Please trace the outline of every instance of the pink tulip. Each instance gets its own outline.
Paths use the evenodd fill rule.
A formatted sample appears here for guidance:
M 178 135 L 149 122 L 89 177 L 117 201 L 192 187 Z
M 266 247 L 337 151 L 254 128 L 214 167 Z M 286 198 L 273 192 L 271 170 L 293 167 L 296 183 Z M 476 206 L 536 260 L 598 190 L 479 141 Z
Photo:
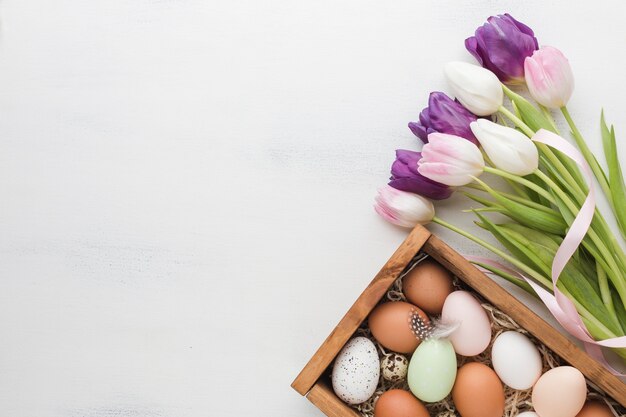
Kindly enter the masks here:
M 572 71 L 568 61 L 561 51 L 553 47 L 548 46 L 544 46 L 525 59 L 524 67 L 526 82 L 531 95 L 536 101 L 547 108 L 556 109 L 560 108 L 566 105 L 572 94 L 574 87 L 574 79 Z
M 479 148 L 471 142 L 463 138 L 453 135 L 438 133 L 431 133 L 428 137 L 428 143 L 423 146 L 422 153 L 422 157 L 418 164 L 418 172 L 429 179 L 451 186 L 460 186 L 465 185 L 473 181 L 473 177 L 477 177 L 483 172 L 485 163 L 481 152 Z
M 380 189 L 375 200 L 375 211 L 382 217 L 389 222 L 402 227 L 414 227 L 418 224 L 425 224 L 430 222 L 433 218 L 435 214 L 434 206 L 431 201 L 419 195 L 408 192 L 398 190 L 390 186 L 385 186 Z

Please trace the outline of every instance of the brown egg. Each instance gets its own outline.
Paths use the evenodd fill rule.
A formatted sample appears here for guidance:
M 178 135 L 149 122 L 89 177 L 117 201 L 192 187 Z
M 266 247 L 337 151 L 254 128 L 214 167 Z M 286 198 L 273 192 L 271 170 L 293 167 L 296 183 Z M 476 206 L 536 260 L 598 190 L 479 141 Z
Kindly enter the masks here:
M 615 417 L 611 410 L 607 404 L 601 401 L 597 400 L 588 400 L 583 407 L 576 417 Z
M 415 397 L 410 392 L 399 389 L 392 389 L 382 394 L 377 401 L 374 410 L 374 416 L 377 417 L 431 417 L 430 416 L 425 406 Z
M 413 305 L 402 301 L 395 301 L 382 304 L 377 307 L 370 313 L 369 320 L 369 326 L 374 337 L 386 348 L 395 352 L 402 353 L 413 353 L 421 341 L 414 335 L 409 325 L 409 320 L 412 312 L 416 310 L 426 323 L 430 321 L 425 313 Z
M 471 362 L 464 365 L 458 370 L 456 380 L 452 392 L 453 401 L 459 413 L 463 417 L 503 417 L 505 399 L 503 385 L 494 371 L 486 365 L 476 362 Z
M 414 304 L 426 312 L 433 315 L 437 315 L 441 314 L 444 302 L 447 296 L 454 290 L 452 276 L 450 272 L 434 260 L 426 259 L 413 268 L 403 279 L 403 292 L 409 302 Z

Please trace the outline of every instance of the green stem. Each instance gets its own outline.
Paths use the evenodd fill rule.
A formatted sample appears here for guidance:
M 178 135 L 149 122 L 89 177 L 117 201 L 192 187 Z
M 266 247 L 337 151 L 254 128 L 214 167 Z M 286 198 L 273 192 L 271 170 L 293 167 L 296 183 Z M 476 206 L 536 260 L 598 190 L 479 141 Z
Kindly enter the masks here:
M 520 119 L 513 113 L 503 106 L 499 106 L 501 107 L 497 110 L 508 118 L 529 137 L 531 137 L 536 133 L 531 129 Z
M 488 264 L 477 261 L 471 261 L 471 263 L 475 264 L 488 271 L 501 277 L 519 287 L 524 290 L 529 294 L 535 297 L 535 298 L 539 298 L 537 294 L 531 286 L 524 280 L 519 278 L 499 269 L 492 266 Z
M 593 228 L 589 229 L 589 236 L 607 261 L 610 267 L 608 273 L 625 306 L 626 304 L 626 284 L 623 279 L 618 273 L 623 271 L 626 260 L 626 256 L 612 234 L 603 227 L 604 235 L 610 236 L 609 240 L 612 245 L 614 254 L 618 256 L 618 261 L 622 268 L 618 267 L 615 259 L 602 240 Z M 485 172 L 491 173 L 512 180 L 529 188 L 536 192 L 547 200 L 554 204 L 556 202 L 551 194 L 536 184 L 526 179 L 499 169 L 485 166 Z M 535 173 L 539 177 L 554 190 L 565 203 L 574 216 L 580 211 L 571 200 L 555 182 L 540 170 L 536 170 Z M 601 218 L 598 218 L 599 221 L 605 224 Z
M 463 236 L 480 245 L 522 270 L 540 283 L 546 288 L 552 288 L 552 283 L 544 277 L 544 276 L 508 254 L 489 243 L 435 216 L 432 221 L 432 222 L 440 225 Z
M 607 330 L 604 326 L 600 327 L 596 326 L 596 322 L 589 320 L 581 314 L 582 321 L 589 332 L 595 340 L 600 340 L 617 337 L 613 333 Z M 626 349 L 622 348 L 611 348 L 611 350 L 621 357 L 624 360 L 626 360 Z
M 588 147 L 582 135 L 575 124 L 567 108 L 564 105 L 561 110 L 572 131 L 572 134 L 581 152 L 590 166 L 603 191 L 610 206 L 613 212 L 623 209 L 615 207 L 610 188 L 606 175 L 593 154 Z M 605 233 L 611 241 L 612 245 L 618 254 L 621 265 L 626 269 L 626 255 L 618 242 L 616 237 L 611 231 L 604 218 L 596 211 L 599 215 L 599 220 Z
M 563 161 L 547 146 L 542 144 L 538 144 L 541 151 L 547 157 L 554 167 L 563 177 L 568 186 L 568 190 L 581 205 L 589 188 L 577 169 L 574 165 L 574 161 L 562 154 Z M 598 168 L 593 172 L 601 183 L 606 183 L 606 179 L 594 156 L 589 150 L 582 136 L 575 125 L 566 107 L 562 107 L 562 111 L 572 130 L 574 136 L 586 159 L 591 160 L 590 165 Z M 595 221 L 600 223 L 600 228 L 604 236 L 610 243 L 618 257 L 618 261 L 622 268 L 626 270 L 626 255 L 600 213 L 596 208 L 597 220 Z M 530 137 L 534 132 L 519 118 L 502 106 L 499 111 L 506 116 Z M 602 187 L 614 211 L 611 195 L 606 193 L 605 187 Z M 505 92 L 508 95 L 513 93 L 505 87 Z
M 611 232 L 607 228 L 606 223 L 598 209 L 596 207 L 594 216 L 590 227 L 592 227 L 597 230 L 601 238 L 605 242 L 610 242 L 613 244 L 613 248 L 618 255 L 617 259 L 621 265 L 622 270 L 626 272 L 626 269 L 622 260 L 623 252 L 620 247 L 615 245 L 614 241 L 615 239 Z M 607 268 L 606 264 L 596 247 L 586 239 L 582 243 L 593 255 L 596 260 L 603 262 L 604 267 Z M 580 196 L 576 193 L 574 196 L 574 201 L 579 205 L 573 210 L 574 205 L 569 205 L 568 210 L 573 217 L 578 211 L 577 207 L 582 206 L 587 195 Z M 558 184 L 564 187 L 568 187 L 568 185 L 558 174 L 553 171 L 551 171 L 552 177 L 550 177 L 554 182 L 558 181 Z M 562 217 L 566 218 L 563 214 Z
M 602 300 L 611 314 L 616 318 L 617 316 L 607 278 L 607 274 L 599 262 L 596 261 L 596 270 L 597 274 L 600 293 Z M 616 320 L 618 324 L 619 324 L 619 320 Z
M 581 305 L 568 291 L 563 288 L 559 287 L 559 290 L 569 299 L 573 302 L 577 310 L 582 318 L 587 320 L 591 325 L 590 327 L 596 328 L 595 337 L 598 338 L 612 338 L 618 336 L 611 331 L 600 321 L 590 312 Z
M 587 190 L 585 186 L 580 184 L 584 184 L 584 180 L 575 178 L 571 171 L 573 169 L 572 165 L 573 161 L 569 159 L 569 169 L 566 165 L 554 152 L 549 146 L 541 143 L 536 143 L 537 147 L 568 184 L 571 192 L 579 197 L 585 195 Z M 563 158 L 568 158 L 567 156 L 563 155 Z
M 515 192 L 521 197 L 527 198 L 531 198 L 530 197 L 524 188 L 519 186 L 519 185 L 512 181 L 508 179 L 504 179 L 507 183 L 513 190 Z M 493 162 L 491 161 L 489 157 L 483 149 L 482 151 L 483 157 L 486 162 L 491 166 L 494 166 Z
M 622 272 L 618 266 L 612 252 L 610 252 L 603 241 L 597 234 L 592 225 L 589 229 L 587 233 L 592 242 L 594 243 L 607 263 L 609 267 L 608 273 L 625 306 L 626 304 L 626 283 L 623 278 L 618 274 Z M 537 169 L 534 173 L 553 190 L 565 204 L 570 212 L 575 216 L 578 214 L 579 210 L 566 193 L 550 178 L 541 171 Z
M 555 213 L 555 211 L 549 207 L 543 205 L 535 202 L 526 198 L 516 195 L 504 192 L 498 192 L 503 196 L 509 199 L 532 208 L 551 214 Z M 474 189 L 485 192 L 487 191 L 479 184 L 474 183 L 469 183 L 465 187 Z
M 613 210 L 615 210 L 612 200 L 610 188 L 606 175 L 589 148 L 573 120 L 566 106 L 560 108 L 563 115 L 572 131 L 572 135 L 576 142 L 584 157 L 590 166 L 603 191 L 610 203 Z
M 546 118 L 549 122 L 552 128 L 555 133 L 560 135 L 558 128 L 554 119 L 552 115 L 549 110 L 544 106 L 540 104 L 539 103 L 539 107 L 541 111 Z
M 626 271 L 626 254 L 608 225 L 602 214 L 596 206 L 595 211 L 595 216 L 593 220 L 593 224 L 604 241 L 610 243 L 610 245 L 617 255 L 617 259 L 623 271 Z M 588 189 L 585 182 L 584 191 L 572 185 L 571 181 L 567 181 L 562 177 L 558 178 L 559 172 L 552 171 L 552 176 L 556 178 L 570 193 L 577 204 L 581 207 L 587 197 Z M 542 161 L 544 165 L 549 165 L 550 169 L 554 170 L 559 167 L 552 165 L 542 157 Z
M 511 188 L 519 197 L 527 199 L 530 198 L 530 197 L 524 188 L 520 186 L 516 183 L 510 180 L 505 180 L 507 183 Z
M 490 173 L 501 177 L 509 179 L 525 186 L 531 189 L 552 203 L 555 203 L 554 197 L 547 191 L 536 184 L 524 178 L 493 167 L 485 166 L 484 168 L 484 172 Z
M 507 211 L 504 208 L 500 207 L 483 207 L 485 208 L 480 208 L 463 210 L 461 211 L 465 213 L 482 212 L 494 212 L 503 213 Z

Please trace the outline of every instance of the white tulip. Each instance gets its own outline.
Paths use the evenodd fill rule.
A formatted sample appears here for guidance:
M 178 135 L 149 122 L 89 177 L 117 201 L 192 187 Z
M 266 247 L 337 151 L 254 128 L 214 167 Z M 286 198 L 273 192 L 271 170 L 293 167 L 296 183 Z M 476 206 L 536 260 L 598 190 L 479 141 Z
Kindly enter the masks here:
M 517 130 L 503 126 L 485 119 L 480 119 L 471 123 L 470 127 L 485 152 L 495 167 L 515 175 L 524 176 L 530 174 L 536 170 L 538 166 L 538 151 L 532 140 Z
M 454 61 L 445 65 L 444 72 L 448 82 L 455 96 L 463 106 L 476 115 L 481 116 L 486 116 L 495 113 L 502 106 L 503 100 L 503 92 L 501 83 L 495 74 L 488 70 L 482 67 L 464 62 Z
M 433 203 L 429 200 L 419 195 L 408 192 L 398 190 L 389 186 L 385 186 L 380 189 L 374 206 L 377 213 L 386 220 L 401 227 L 414 227 L 418 224 L 425 224 L 430 222 L 433 218 L 435 214 Z

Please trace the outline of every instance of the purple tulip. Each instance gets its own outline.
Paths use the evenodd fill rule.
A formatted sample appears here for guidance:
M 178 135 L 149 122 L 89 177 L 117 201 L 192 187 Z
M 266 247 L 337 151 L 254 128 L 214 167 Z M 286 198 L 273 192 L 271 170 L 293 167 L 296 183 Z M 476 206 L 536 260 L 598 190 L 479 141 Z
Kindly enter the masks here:
M 429 97 L 428 106 L 420 113 L 418 122 L 410 122 L 408 126 L 415 135 L 421 139 L 424 143 L 428 143 L 428 135 L 435 132 L 451 134 L 465 138 L 476 144 L 478 143 L 470 128 L 470 123 L 477 120 L 477 117 L 456 101 L 452 99 L 442 92 L 432 92 Z
M 407 150 L 396 150 L 396 159 L 392 165 L 389 185 L 397 190 L 412 192 L 434 200 L 440 200 L 448 198 L 453 192 L 452 188 L 425 177 L 418 172 L 418 162 L 421 158 L 421 153 Z
M 484 25 L 476 29 L 475 35 L 466 39 L 465 44 L 466 48 L 478 61 L 483 67 L 493 72 L 503 82 L 507 84 L 520 84 L 524 82 L 524 58 L 531 56 L 538 47 L 538 42 L 532 29 L 507 14 L 489 17 Z

